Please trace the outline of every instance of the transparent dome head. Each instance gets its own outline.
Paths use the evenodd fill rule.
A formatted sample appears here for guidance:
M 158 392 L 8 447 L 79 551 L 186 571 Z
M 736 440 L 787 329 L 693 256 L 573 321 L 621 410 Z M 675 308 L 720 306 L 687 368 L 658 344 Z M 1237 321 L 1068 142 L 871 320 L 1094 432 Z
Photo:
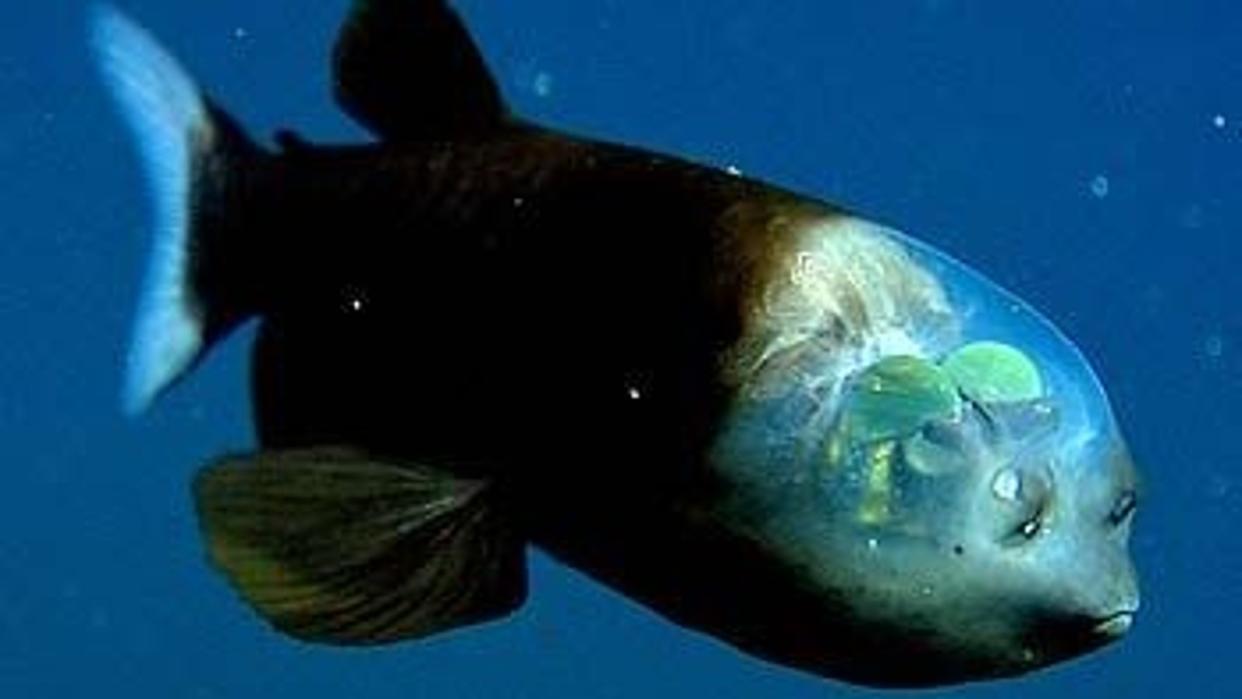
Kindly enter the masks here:
M 909 535 L 935 536 L 938 529 L 951 529 L 955 518 L 972 515 L 980 489 L 966 485 L 989 478 L 988 497 L 1007 501 L 1047 499 L 1030 491 L 1053 489 L 1055 481 L 1069 479 L 1075 470 L 1099 467 L 1098 451 L 1122 448 L 1108 400 L 1097 377 L 1080 351 L 1051 323 L 1023 301 L 956 260 L 896 231 L 874 227 L 867 230 L 889 242 L 871 241 L 878 246 L 897 245 L 910 269 L 877 277 L 872 281 L 926 284 L 929 301 L 921 316 L 890 314 L 899 323 L 874 327 L 874 338 L 838 350 L 836 361 L 828 364 L 833 378 L 818 391 L 823 406 L 804 438 L 829 505 L 823 511 L 859 527 Z

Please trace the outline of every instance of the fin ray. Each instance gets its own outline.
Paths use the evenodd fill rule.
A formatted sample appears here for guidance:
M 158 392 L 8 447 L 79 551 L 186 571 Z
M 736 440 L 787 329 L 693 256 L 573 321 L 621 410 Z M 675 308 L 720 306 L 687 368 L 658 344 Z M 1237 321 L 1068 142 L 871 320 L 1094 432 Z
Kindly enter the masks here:
M 318 448 L 275 452 L 221 460 L 202 471 L 195 485 L 200 518 L 214 563 L 225 572 L 246 600 L 280 630 L 306 640 L 343 644 L 381 643 L 424 636 L 441 630 L 498 617 L 519 606 L 525 595 L 524 548 L 487 481 L 459 478 L 421 465 L 385 463 L 348 449 Z
M 92 24 L 92 42 L 108 83 L 134 135 L 154 199 L 155 243 L 146 273 L 127 363 L 123 402 L 127 413 L 140 412 L 164 386 L 187 369 L 202 347 L 202 316 L 187 290 L 190 166 L 196 142 L 209 140 L 210 126 L 207 109 L 192 80 L 146 31 L 109 6 L 96 7 Z
M 244 314 L 237 306 L 230 287 L 243 277 L 236 265 L 223 274 L 219 269 L 221 248 L 230 246 L 230 217 L 236 214 L 221 203 L 236 204 L 237 173 L 258 150 L 229 118 L 202 95 L 187 71 L 143 28 L 112 7 L 99 4 L 91 14 L 90 37 L 101 72 L 136 143 L 153 202 L 153 241 L 133 326 L 122 399 L 126 413 L 137 414 L 190 369 L 207 346 L 238 322 Z

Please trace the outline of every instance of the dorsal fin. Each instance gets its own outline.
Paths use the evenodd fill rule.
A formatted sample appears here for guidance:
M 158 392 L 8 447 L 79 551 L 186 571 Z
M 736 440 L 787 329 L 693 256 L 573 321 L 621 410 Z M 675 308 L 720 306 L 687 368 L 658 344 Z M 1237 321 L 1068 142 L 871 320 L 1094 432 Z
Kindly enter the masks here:
M 457 13 L 443 0 L 354 0 L 348 19 L 342 29 L 334 49 L 334 89 L 337 102 L 346 112 L 386 141 L 420 141 L 488 131 L 502 124 L 507 113 L 500 92 L 482 57 Z

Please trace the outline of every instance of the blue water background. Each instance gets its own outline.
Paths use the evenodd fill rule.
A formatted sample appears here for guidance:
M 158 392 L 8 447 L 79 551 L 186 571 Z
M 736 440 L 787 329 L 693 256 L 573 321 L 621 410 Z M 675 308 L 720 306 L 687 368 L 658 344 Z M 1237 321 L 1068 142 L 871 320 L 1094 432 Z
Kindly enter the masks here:
M 1146 485 L 1134 545 L 1144 581 L 1144 609 L 1125 642 L 1078 662 L 1016 681 L 948 690 L 947 697 L 1241 697 L 1242 551 L 1242 317 L 1238 271 L 1242 258 L 1242 6 L 1230 0 L 1046 0 L 1039 2 L 759 0 L 460 0 L 516 111 L 565 128 L 692 156 L 837 201 L 945 247 L 1032 302 L 1074 337 L 1100 370 L 1143 471 Z M 209 456 L 250 445 L 244 336 L 228 344 L 146 418 L 128 422 L 117 410 L 121 362 L 146 244 L 148 213 L 135 154 L 93 71 L 83 37 L 84 2 L 60 0 L 0 5 L 0 551 L 0 697 L 775 697 L 863 696 L 871 693 L 768 665 L 679 627 L 541 556 L 534 557 L 531 601 L 513 620 L 420 643 L 360 651 L 305 647 L 267 630 L 204 563 L 187 489 L 192 472 Z M 126 3 L 256 135 L 291 124 L 318 140 L 361 136 L 328 101 L 327 49 L 346 5 L 343 0 L 130 1 Z

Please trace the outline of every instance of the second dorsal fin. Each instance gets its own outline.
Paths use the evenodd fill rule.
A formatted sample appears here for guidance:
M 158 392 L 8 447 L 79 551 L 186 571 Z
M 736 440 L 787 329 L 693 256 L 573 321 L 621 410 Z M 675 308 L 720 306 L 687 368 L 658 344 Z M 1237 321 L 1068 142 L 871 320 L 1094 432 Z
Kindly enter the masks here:
M 503 123 L 507 112 L 499 90 L 485 62 L 457 13 L 445 0 L 355 0 L 334 48 L 333 81 L 336 101 L 349 114 L 385 141 L 421 141 L 490 131 Z

